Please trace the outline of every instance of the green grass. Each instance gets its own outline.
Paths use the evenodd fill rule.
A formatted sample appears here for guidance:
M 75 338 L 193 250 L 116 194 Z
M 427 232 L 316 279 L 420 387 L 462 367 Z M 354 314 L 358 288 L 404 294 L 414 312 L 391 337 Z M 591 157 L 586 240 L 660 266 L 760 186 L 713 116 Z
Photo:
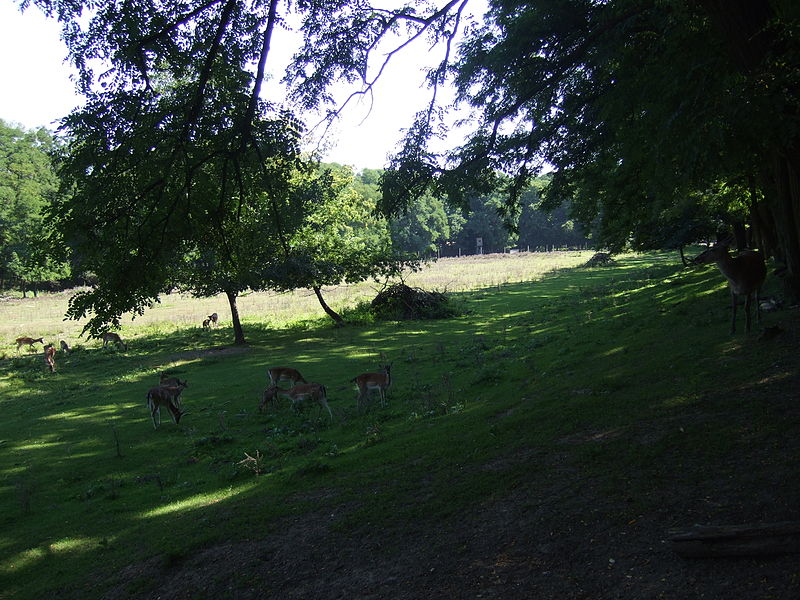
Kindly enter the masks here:
M 131 342 L 127 352 L 97 348 L 95 341 L 67 356 L 59 352 L 57 373 L 47 373 L 40 354 L 10 353 L 0 364 L 0 505 L 0 598 L 99 598 L 113 573 L 155 557 L 163 565 L 175 565 L 201 547 L 266 534 L 278 518 L 326 509 L 342 513 L 334 527 L 345 532 L 363 525 L 448 519 L 468 508 L 505 495 L 524 479 L 550 477 L 554 459 L 597 480 L 601 493 L 636 496 L 635 512 L 656 503 L 679 468 L 682 453 L 690 452 L 713 465 L 728 464 L 748 439 L 768 448 L 797 433 L 797 425 L 743 394 L 768 378 L 778 380 L 798 375 L 786 342 L 760 343 L 754 334 L 729 337 L 724 282 L 716 269 L 681 270 L 674 254 L 624 256 L 614 265 L 592 269 L 528 269 L 535 281 L 520 282 L 493 263 L 479 289 L 454 293 L 465 314 L 444 321 L 361 324 L 338 329 L 301 311 L 297 321 L 250 316 L 246 322 L 247 349 L 222 350 L 230 330 L 201 331 L 195 317 L 175 326 L 163 320 L 137 321 L 124 330 Z M 294 415 L 286 405 L 265 415 L 257 412 L 268 366 L 295 366 L 310 379 L 327 385 L 334 424 L 315 407 Z M 153 431 L 143 396 L 164 368 L 190 382 L 183 396 L 187 414 L 177 428 L 164 413 L 160 429 Z M 386 409 L 373 402 L 365 414 L 357 414 L 350 377 L 375 368 L 382 352 L 393 361 L 394 383 Z M 211 303 L 169 297 L 179 314 L 208 314 Z M 151 588 L 146 576 L 128 582 L 131 598 Z M 468 281 L 452 279 L 438 288 L 467 289 Z M 695 467 L 680 473 L 690 481 L 706 475 Z M 767 315 L 767 325 L 776 323 L 780 315 Z M 469 258 L 456 266 L 470 272 Z M 37 330 L 56 331 L 55 321 Z M 574 266 L 587 254 L 569 257 Z

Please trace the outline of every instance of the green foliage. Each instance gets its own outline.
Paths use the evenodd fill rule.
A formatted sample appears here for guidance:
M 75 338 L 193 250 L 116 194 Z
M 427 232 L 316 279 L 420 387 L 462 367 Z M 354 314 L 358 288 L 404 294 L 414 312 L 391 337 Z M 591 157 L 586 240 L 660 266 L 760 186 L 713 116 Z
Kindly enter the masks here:
M 369 278 L 392 275 L 402 268 L 405 262 L 393 250 L 385 220 L 376 213 L 374 199 L 361 195 L 353 185 L 354 179 L 349 170 L 328 168 L 299 174 L 291 181 L 290 196 L 301 200 L 296 204 L 301 207 L 302 220 L 287 237 L 287 252 L 283 261 L 275 261 L 275 273 L 270 272 L 268 287 L 282 291 L 300 288 L 319 288 L 325 285 L 360 282 Z
M 16 285 L 22 288 L 35 287 L 39 283 L 68 276 L 70 272 L 68 264 L 50 259 L 46 252 L 47 227 L 42 220 L 42 212 L 59 186 L 49 155 L 55 149 L 56 144 L 51 134 L 43 128 L 30 131 L 0 121 L 0 289 Z

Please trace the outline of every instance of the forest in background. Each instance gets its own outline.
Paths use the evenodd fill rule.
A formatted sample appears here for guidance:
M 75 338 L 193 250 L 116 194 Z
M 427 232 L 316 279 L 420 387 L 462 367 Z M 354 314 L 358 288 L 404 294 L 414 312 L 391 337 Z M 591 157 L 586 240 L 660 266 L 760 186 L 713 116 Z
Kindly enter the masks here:
M 81 271 L 77 261 L 55 261 L 45 250 L 44 240 L 47 236 L 46 208 L 59 189 L 59 181 L 50 158 L 58 143 L 52 132 L 44 128 L 30 130 L 0 119 L 0 289 L 20 289 L 23 293 L 62 289 L 91 282 L 93 274 Z M 550 179 L 545 175 L 534 180 L 524 194 L 523 211 L 511 229 L 498 211 L 503 204 L 500 194 L 476 195 L 470 200 L 469 212 L 450 207 L 444 199 L 427 193 L 417 200 L 405 214 L 391 218 L 384 223 L 396 252 L 424 259 L 451 256 L 508 252 L 513 249 L 524 251 L 549 251 L 561 248 L 588 248 L 590 240 L 569 216 L 564 206 L 547 213 L 540 209 L 541 191 Z M 354 173 L 350 167 L 337 164 L 320 164 L 319 169 L 331 169 L 344 177 L 348 187 L 374 207 L 379 198 L 381 170 L 367 169 Z

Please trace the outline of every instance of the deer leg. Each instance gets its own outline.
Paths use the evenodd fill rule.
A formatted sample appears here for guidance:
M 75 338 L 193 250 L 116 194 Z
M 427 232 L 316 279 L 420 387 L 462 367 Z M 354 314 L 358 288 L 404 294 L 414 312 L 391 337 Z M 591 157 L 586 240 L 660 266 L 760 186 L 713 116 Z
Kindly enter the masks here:
M 328 413 L 332 422 L 332 412 L 326 400 L 320 397 L 319 402 L 320 407 L 327 409 Z
M 745 298 L 745 312 L 746 332 L 749 333 L 751 326 L 751 310 L 752 294 L 747 294 Z
M 755 289 L 756 309 L 756 324 L 760 324 L 761 320 L 760 315 L 761 310 L 760 307 L 760 288 Z
M 731 302 L 732 316 L 730 333 L 733 334 L 736 332 L 736 322 L 737 306 L 736 293 L 731 290 Z
M 170 410 L 173 422 L 177 425 L 182 415 L 182 413 L 180 409 L 174 405 L 171 400 L 168 405 L 169 410 Z

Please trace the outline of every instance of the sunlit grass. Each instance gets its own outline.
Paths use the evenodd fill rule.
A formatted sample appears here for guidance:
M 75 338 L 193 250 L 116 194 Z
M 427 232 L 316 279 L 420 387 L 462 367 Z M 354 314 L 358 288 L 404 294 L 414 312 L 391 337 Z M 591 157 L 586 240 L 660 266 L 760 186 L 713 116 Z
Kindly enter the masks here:
M 592 253 L 585 251 L 568 252 L 499 254 L 442 259 L 426 265 L 418 272 L 406 274 L 403 279 L 407 285 L 430 290 L 458 292 L 538 279 L 549 272 L 582 264 Z M 18 336 L 44 337 L 46 342 L 66 341 L 71 345 L 84 344 L 88 347 L 99 346 L 100 342 L 81 337 L 81 330 L 85 322 L 63 321 L 72 290 L 55 294 L 41 293 L 38 298 L 23 298 L 7 296 L 0 300 L 0 356 L 17 356 L 15 340 Z M 217 311 L 223 324 L 229 321 L 228 299 L 223 295 L 207 298 L 195 298 L 190 295 L 176 293 L 164 297 L 144 314 L 133 319 L 124 318 L 123 338 L 153 335 L 169 335 L 193 327 L 199 328 L 207 315 Z M 289 293 L 261 292 L 244 293 L 237 302 L 243 324 L 265 324 L 270 327 L 284 327 L 287 323 L 320 318 L 325 316 L 312 290 L 299 290 Z M 357 284 L 326 287 L 323 291 L 327 302 L 335 310 L 340 311 L 372 299 L 382 288 L 383 282 L 368 281 Z M 23 357 L 28 352 L 24 347 L 18 354 Z M 34 346 L 40 353 L 41 344 Z

